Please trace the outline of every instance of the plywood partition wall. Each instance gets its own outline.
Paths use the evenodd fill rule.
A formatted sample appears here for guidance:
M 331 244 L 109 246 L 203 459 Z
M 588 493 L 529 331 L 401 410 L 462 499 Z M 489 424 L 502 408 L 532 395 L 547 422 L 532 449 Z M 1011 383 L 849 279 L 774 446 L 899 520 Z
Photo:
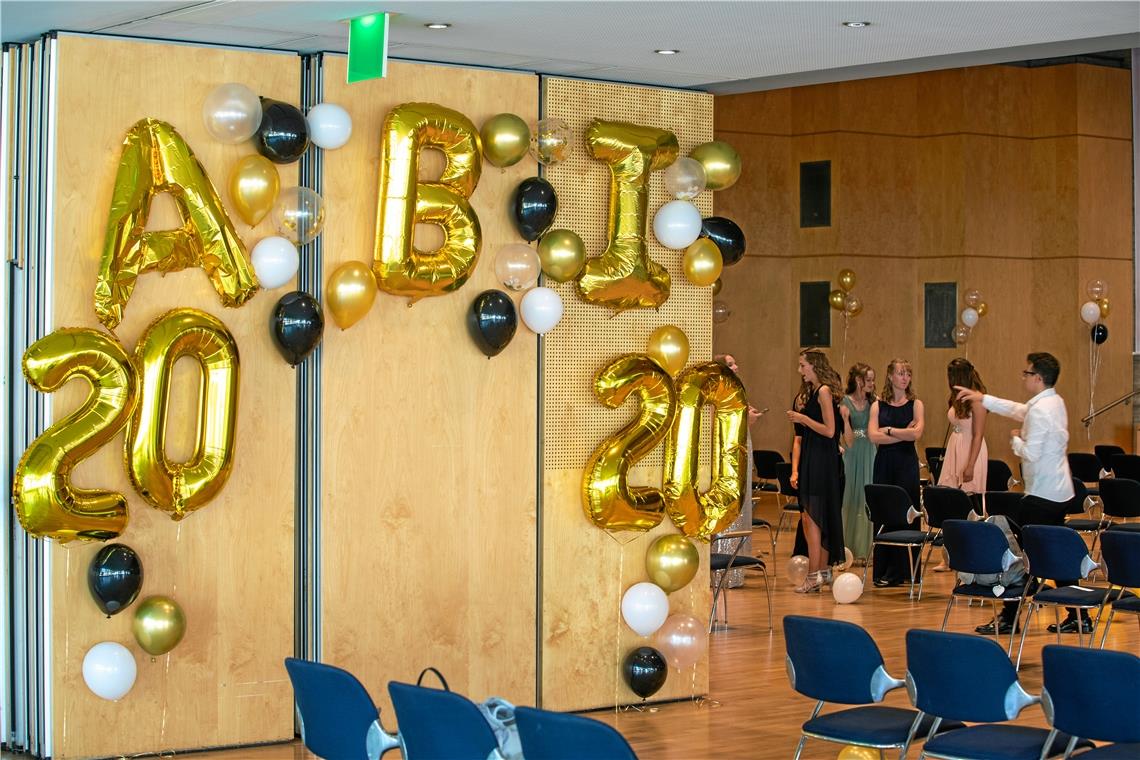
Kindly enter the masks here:
M 487 360 L 468 336 L 465 319 L 474 297 L 485 289 L 503 287 L 494 279 L 494 254 L 506 244 L 521 242 L 507 212 L 515 186 L 536 170 L 530 158 L 505 171 L 486 163 L 470 202 L 482 223 L 482 253 L 472 279 L 457 292 L 407 305 L 407 301 L 381 292 L 367 317 L 343 333 L 329 319 L 324 342 L 322 547 L 323 557 L 323 660 L 355 672 L 379 704 L 386 705 L 388 680 L 413 681 L 425 666 L 438 667 L 456 691 L 481 699 L 495 693 L 521 704 L 534 704 L 536 663 L 536 577 L 537 337 L 520 324 L 513 342 L 498 356 Z M 345 261 L 372 262 L 382 124 L 390 109 L 405 102 L 434 102 L 466 115 L 477 127 L 494 114 L 511 112 L 532 123 L 537 119 L 538 79 L 530 75 L 392 62 L 386 79 L 345 85 L 345 58 L 325 56 L 325 99 L 347 106 L 353 118 L 353 135 L 347 146 L 324 155 L 324 195 L 329 208 L 324 238 L 325 277 Z M 443 162 L 426 150 L 420 178 L 437 179 Z M 424 237 L 419 247 L 431 250 L 435 237 Z
M 843 318 L 833 311 L 830 354 L 835 365 L 868 362 L 883 376 L 889 358 L 900 355 L 914 362 L 914 386 L 928 408 L 927 434 L 919 446 L 940 446 L 946 429 L 946 363 L 964 353 L 978 368 L 991 392 L 1022 399 L 1021 369 L 1028 351 L 1052 351 L 1063 364 L 1058 390 L 1068 403 L 1071 451 L 1091 451 L 1094 443 L 1111 442 L 1131 448 L 1130 410 L 1124 406 L 1103 415 L 1088 432 L 1078 421 L 1090 405 L 1090 334 L 1078 314 L 1089 279 L 1107 281 L 1112 308 L 1093 401 L 1100 406 L 1132 388 L 1131 195 L 1130 79 L 1127 71 L 1084 65 L 1042 67 L 980 67 L 789 89 L 717 98 L 717 135 L 739 149 L 746 172 L 736 186 L 718 195 L 718 212 L 739 222 L 749 242 L 745 259 L 726 276 L 722 296 L 734 314 L 716 329 L 715 349 L 736 354 L 754 405 L 774 410 L 752 429 L 756 446 L 789 451 L 792 431 L 782 416 L 798 386 L 794 357 L 799 347 L 799 283 L 816 280 L 835 282 L 840 268 L 855 269 L 864 312 L 850 321 L 843 363 Z M 963 349 L 924 349 L 922 288 L 925 282 L 958 282 L 959 310 L 966 289 L 979 288 L 990 309 Z M 820 160 L 832 161 L 832 225 L 826 228 L 799 228 L 799 163 Z M 986 433 L 991 456 L 1015 462 L 1007 442 L 1014 422 L 992 416 Z
M 651 235 L 653 213 L 670 198 L 665 193 L 660 171 L 650 178 L 648 235 L 650 258 L 667 267 L 673 280 L 670 298 L 659 310 L 637 309 L 614 315 L 611 310 L 580 300 L 574 283 L 545 283 L 559 291 L 566 308 L 561 323 L 545 338 L 543 349 L 543 427 L 542 694 L 544 708 L 562 710 L 591 708 L 639 701 L 620 678 L 620 662 L 632 648 L 653 643 L 636 635 L 621 621 L 620 597 L 631 584 L 647 580 L 644 558 L 647 547 L 659 535 L 677 531 L 667 519 L 649 534 L 611 536 L 591 523 L 582 511 L 581 492 L 583 469 L 596 446 L 634 417 L 637 406 L 632 400 L 619 410 L 609 410 L 593 398 L 592 375 L 619 354 L 644 351 L 651 332 L 668 323 L 684 329 L 690 341 L 690 364 L 711 358 L 711 289 L 695 287 L 686 281 L 681 267 L 682 252 L 665 249 Z M 574 137 L 572 156 L 546 172 L 560 199 L 554 228 L 572 229 L 583 239 L 589 256 L 597 256 L 605 249 L 610 178 L 609 166 L 591 158 L 584 143 L 587 124 L 596 118 L 670 129 L 678 138 L 681 155 L 712 138 L 712 97 L 704 94 L 554 78 L 544 79 L 544 116 L 565 119 Z M 670 595 L 671 612 L 687 612 L 701 619 L 708 613 L 707 545 L 700 545 L 703 571 L 685 588 Z M 680 698 L 708 691 L 707 659 L 692 671 L 672 671 L 656 699 Z M 633 474 L 638 484 L 661 484 L 663 444 L 638 464 Z M 704 216 L 712 215 L 712 192 L 702 193 L 695 202 Z
M 186 637 L 169 655 L 151 659 L 131 637 L 132 607 L 110 619 L 103 616 L 88 593 L 86 573 L 99 544 L 58 545 L 53 554 L 53 607 L 54 756 L 60 758 L 117 755 L 283 740 L 293 736 L 292 692 L 281 662 L 293 648 L 293 542 L 294 372 L 277 354 L 266 328 L 279 292 L 261 292 L 240 309 L 224 309 L 202 269 L 166 274 L 142 275 L 115 335 L 131 351 L 148 323 L 175 307 L 194 307 L 219 317 L 234 335 L 240 354 L 239 410 L 233 473 L 217 498 L 179 523 L 145 504 L 130 487 L 123 463 L 122 433 L 77 468 L 73 479 L 81 486 L 115 489 L 128 497 L 130 521 L 120 540 L 139 552 L 145 573 L 141 596 L 168 595 L 180 602 L 187 619 Z M 263 96 L 296 103 L 300 88 L 296 56 L 60 35 L 59 39 L 53 326 L 99 328 L 93 309 L 93 294 L 123 137 L 136 121 L 149 116 L 170 122 L 189 143 L 218 189 L 247 247 L 273 231 L 268 221 L 251 230 L 233 212 L 226 188 L 228 172 L 239 157 L 255 152 L 250 144 L 224 145 L 208 136 L 200 112 L 207 93 L 224 82 L 242 82 Z M 133 690 L 118 702 L 103 701 L 86 689 L 80 668 L 87 649 L 101 641 L 118 641 L 133 651 L 139 670 Z M 197 368 L 190 361 L 179 361 L 174 374 L 166 452 L 173 462 L 187 459 L 198 416 L 196 405 Z M 87 392 L 74 382 L 52 397 L 56 420 L 75 407 Z M 149 229 L 177 227 L 173 206 L 157 199 Z M 296 165 L 279 167 L 283 187 L 297 184 Z

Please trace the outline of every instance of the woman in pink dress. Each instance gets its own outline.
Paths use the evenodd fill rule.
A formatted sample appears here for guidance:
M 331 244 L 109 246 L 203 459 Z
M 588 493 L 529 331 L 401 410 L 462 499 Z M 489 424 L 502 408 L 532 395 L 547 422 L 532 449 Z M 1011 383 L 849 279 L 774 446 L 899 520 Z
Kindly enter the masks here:
M 976 369 L 966 358 L 956 358 L 948 364 L 947 372 L 950 391 L 947 414 L 950 430 L 943 462 L 937 485 L 958 488 L 968 493 L 985 493 L 988 463 L 988 451 L 984 436 L 984 429 L 987 412 L 980 401 L 970 402 L 956 400 L 955 386 L 967 387 L 985 393 L 986 389 Z M 940 572 L 948 569 L 944 556 L 943 563 L 934 569 Z

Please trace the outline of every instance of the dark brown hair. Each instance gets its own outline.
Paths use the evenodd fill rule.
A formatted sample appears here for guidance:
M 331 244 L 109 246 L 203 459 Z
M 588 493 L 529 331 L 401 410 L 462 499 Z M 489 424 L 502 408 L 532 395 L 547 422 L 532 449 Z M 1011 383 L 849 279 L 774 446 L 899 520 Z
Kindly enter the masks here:
M 973 364 L 964 358 L 955 358 L 948 363 L 947 370 L 947 375 L 950 391 L 948 406 L 953 407 L 956 415 L 960 419 L 968 419 L 971 415 L 971 402 L 956 399 L 958 393 L 953 387 L 958 386 L 966 387 L 984 394 L 987 390 Z

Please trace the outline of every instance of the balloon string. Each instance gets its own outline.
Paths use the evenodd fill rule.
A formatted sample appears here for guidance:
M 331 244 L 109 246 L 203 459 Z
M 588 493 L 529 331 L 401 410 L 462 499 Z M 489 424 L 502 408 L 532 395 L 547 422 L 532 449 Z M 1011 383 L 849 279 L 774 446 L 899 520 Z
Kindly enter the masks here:
M 65 615 L 64 647 L 64 662 L 70 662 L 70 646 L 71 642 L 70 631 L 70 615 Z M 68 710 L 63 710 L 62 735 L 63 746 L 67 747 L 67 730 Z M 65 577 L 70 578 L 71 552 L 66 550 L 65 571 Z M 43 542 L 46 547 L 46 542 Z
M 620 686 L 622 666 L 621 653 L 622 613 L 622 589 L 624 582 L 624 544 L 618 542 L 619 546 L 618 560 L 617 613 L 617 625 L 614 638 L 615 653 L 614 690 L 614 708 L 615 714 L 620 713 Z
M 841 360 L 841 367 L 847 367 L 846 359 L 846 355 L 848 331 L 849 321 L 850 317 L 846 310 L 844 312 L 844 323 L 843 344 Z

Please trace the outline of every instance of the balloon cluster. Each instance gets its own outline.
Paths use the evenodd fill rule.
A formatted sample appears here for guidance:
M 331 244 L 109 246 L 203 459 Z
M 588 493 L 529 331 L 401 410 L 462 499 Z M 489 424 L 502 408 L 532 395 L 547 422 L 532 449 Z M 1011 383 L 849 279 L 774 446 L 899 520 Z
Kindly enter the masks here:
M 1101 345 L 1108 339 L 1108 328 L 1101 321 L 1110 315 L 1111 308 L 1107 293 L 1107 284 L 1101 280 L 1090 280 L 1086 286 L 1086 292 L 1090 300 L 1083 303 L 1080 310 L 1081 319 L 1090 327 L 1090 337 L 1094 344 Z
M 483 156 L 488 162 L 497 167 L 504 168 L 515 165 L 529 153 L 538 163 L 547 166 L 555 164 L 566 159 L 572 151 L 572 137 L 570 129 L 562 119 L 550 118 L 539 120 L 532 130 L 523 119 L 514 114 L 499 113 L 485 121 L 480 131 Z
M 977 325 L 982 317 L 986 316 L 988 312 L 988 307 L 981 294 L 977 289 L 971 289 L 966 292 L 964 299 L 966 305 L 960 313 L 960 321 L 951 332 L 951 336 L 956 346 L 963 346 L 968 342 L 973 330 Z
M 851 292 L 856 282 L 856 274 L 852 269 L 844 268 L 838 273 L 838 283 L 840 287 L 830 291 L 828 299 L 831 308 L 841 312 L 848 318 L 858 315 L 863 310 L 863 305 L 860 299 Z

